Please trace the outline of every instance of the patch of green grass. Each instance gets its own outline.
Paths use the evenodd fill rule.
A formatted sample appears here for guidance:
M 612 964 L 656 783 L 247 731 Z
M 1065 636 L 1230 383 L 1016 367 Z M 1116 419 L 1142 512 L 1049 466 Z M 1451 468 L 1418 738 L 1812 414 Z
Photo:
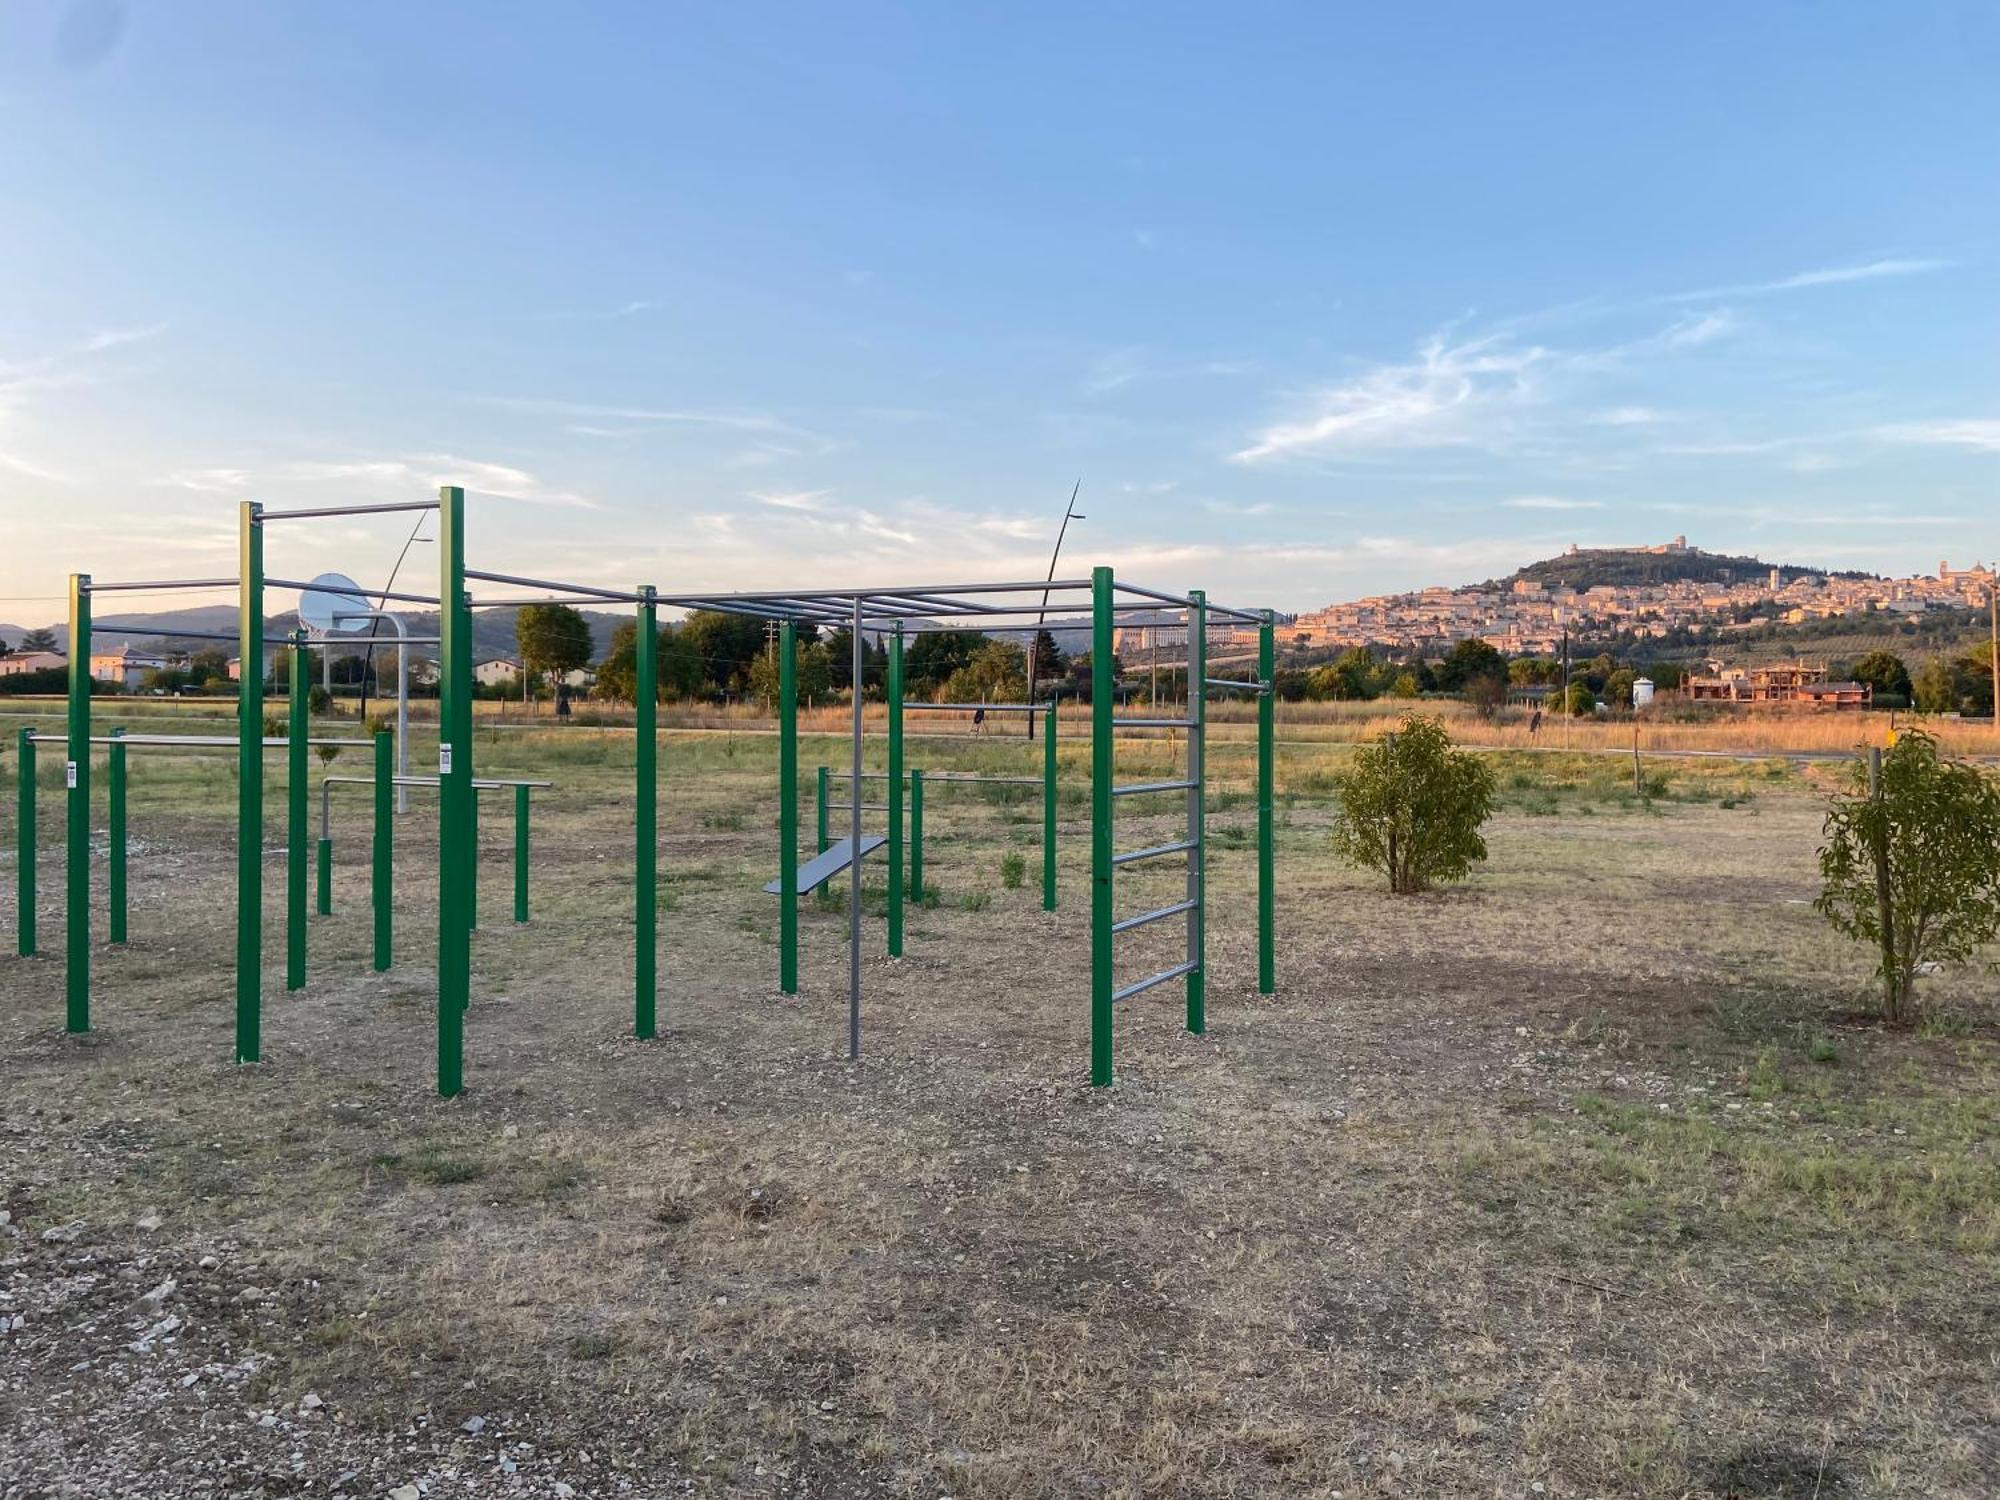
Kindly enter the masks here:
M 1000 863 L 1000 875 L 1002 886 L 1007 889 L 1019 889 L 1024 883 L 1026 871 L 1025 858 L 1017 852 L 1008 852 L 1002 856 Z
M 491 1169 L 490 1163 L 468 1150 L 460 1149 L 444 1142 L 425 1141 L 419 1143 L 407 1152 L 383 1153 L 371 1158 L 372 1167 L 405 1181 L 435 1186 L 447 1186 L 477 1181 L 485 1177 Z

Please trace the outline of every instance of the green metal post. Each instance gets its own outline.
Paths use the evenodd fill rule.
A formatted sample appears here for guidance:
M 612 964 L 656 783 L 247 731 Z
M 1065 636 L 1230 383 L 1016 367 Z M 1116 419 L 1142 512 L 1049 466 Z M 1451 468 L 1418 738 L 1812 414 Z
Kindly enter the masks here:
M 822 765 L 817 768 L 816 795 L 817 823 L 817 853 L 824 853 L 830 847 L 828 817 L 828 795 L 829 777 L 828 766 Z
M 657 681 L 658 630 L 653 588 L 641 588 L 642 601 L 638 608 L 636 651 L 636 859 L 635 898 L 636 938 L 635 965 L 635 1035 L 645 1040 L 657 1035 L 657 839 Z
M 108 764 L 109 823 L 108 862 L 109 937 L 112 944 L 124 944 L 128 939 L 127 749 L 121 743 L 109 747 Z M 123 728 L 112 731 L 115 737 L 123 737 Z
M 780 895 L 780 985 L 783 994 L 798 993 L 797 724 L 795 626 L 790 619 L 780 625 L 778 648 L 779 663 Z M 822 796 L 820 817 L 824 828 L 825 810 Z M 825 772 L 821 767 L 822 786 Z
M 910 771 L 910 864 L 908 900 L 921 904 L 924 896 L 923 871 L 924 836 L 923 809 L 923 774 L 921 768 Z
M 322 836 L 316 842 L 316 912 L 322 916 L 330 916 L 332 912 L 332 862 L 333 844 L 330 837 Z
M 1186 889 L 1189 903 L 1187 936 L 1186 1027 L 1193 1034 L 1205 1033 L 1205 852 L 1206 603 L 1203 590 L 1190 591 L 1188 617 L 1187 716 L 1189 721 L 1188 792 L 1189 850 Z
M 287 739 L 286 989 L 293 992 L 305 986 L 307 965 L 308 788 L 309 690 L 310 667 L 303 630 L 292 632 L 289 648 L 289 709 Z
M 90 927 L 91 885 L 89 860 L 91 687 L 91 604 L 88 574 L 76 574 L 70 578 L 70 650 L 68 688 L 66 764 L 66 925 L 67 933 L 66 976 L 67 1028 L 73 1034 L 90 1030 Z
M 471 619 L 465 592 L 464 491 L 456 486 L 441 486 L 439 493 L 437 548 L 440 562 L 439 813 L 439 895 L 437 1027 L 438 1031 L 437 1084 L 440 1096 L 454 1097 L 463 1089 L 463 1033 L 470 992 L 474 818 L 471 695 Z
M 475 785 L 468 803 L 470 834 L 466 904 L 466 922 L 469 929 L 477 931 L 478 884 L 480 865 L 480 789 Z
M 529 859 L 530 841 L 529 800 L 530 788 L 523 783 L 514 788 L 514 824 L 515 846 L 514 891 L 514 922 L 525 925 L 529 920 Z
M 264 680 L 263 545 L 260 504 L 244 501 L 239 508 L 239 718 L 236 1000 L 236 1062 L 254 1063 L 261 1059 L 261 1015 Z
M 886 683 L 888 796 L 887 953 L 893 959 L 904 955 L 904 913 L 903 734 L 903 680 L 904 632 L 899 623 L 890 640 Z M 859 783 L 854 787 L 855 801 L 862 801 Z
M 1057 719 L 1057 703 L 1052 697 L 1047 710 L 1043 727 L 1044 745 L 1043 789 L 1044 793 L 1043 860 L 1042 880 L 1044 909 L 1051 912 L 1057 909 Z
M 17 842 L 17 951 L 21 957 L 35 956 L 37 947 L 37 900 L 36 877 L 37 851 L 37 753 L 30 726 L 19 730 L 17 764 L 19 768 Z
M 1114 579 L 1110 568 L 1100 566 L 1092 571 L 1092 764 L 1091 1083 L 1098 1088 L 1113 1083 L 1113 778 L 1114 774 L 1113 705 L 1116 681 L 1113 663 Z
M 374 736 L 373 841 L 371 868 L 371 894 L 373 913 L 373 965 L 375 972 L 385 972 L 391 967 L 393 938 L 392 911 L 393 882 L 394 742 L 390 732 L 380 731 Z
M 1257 742 L 1257 829 L 1258 849 L 1257 915 L 1258 928 L 1258 990 L 1262 995 L 1275 992 L 1273 815 L 1274 775 L 1275 655 L 1273 614 L 1266 610 L 1259 628 L 1258 675 L 1263 686 L 1258 699 Z

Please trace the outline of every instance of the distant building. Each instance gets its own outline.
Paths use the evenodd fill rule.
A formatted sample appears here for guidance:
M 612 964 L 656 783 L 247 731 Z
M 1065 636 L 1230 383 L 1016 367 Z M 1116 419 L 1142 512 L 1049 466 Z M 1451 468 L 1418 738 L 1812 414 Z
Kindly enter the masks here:
M 0 656 L 0 676 L 14 675 L 67 667 L 67 658 L 61 654 L 52 652 L 32 652 Z
M 94 652 L 90 659 L 92 676 L 100 680 L 117 682 L 126 690 L 136 689 L 147 672 L 161 670 L 169 665 L 168 659 L 155 653 L 136 650 L 127 643 L 114 651 Z
M 1799 704 L 1821 709 L 1864 709 L 1872 705 L 1872 687 L 1859 682 L 1829 682 L 1826 666 L 1799 662 L 1754 669 L 1724 668 L 1711 660 L 1709 672 L 1688 677 L 1685 688 L 1686 695 L 1693 700 L 1757 706 Z
M 477 685 L 491 687 L 506 683 L 517 683 L 522 675 L 521 663 L 505 658 L 488 658 L 475 663 L 472 669 L 472 676 Z

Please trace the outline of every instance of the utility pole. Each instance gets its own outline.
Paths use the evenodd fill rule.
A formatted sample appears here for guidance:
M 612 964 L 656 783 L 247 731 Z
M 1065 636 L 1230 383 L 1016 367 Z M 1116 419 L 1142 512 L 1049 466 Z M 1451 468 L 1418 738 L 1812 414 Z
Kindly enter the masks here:
M 1050 589 L 1045 588 L 1035 634 L 1032 639 L 1028 656 L 1026 684 L 1029 709 L 1025 716 L 1027 737 L 1033 739 L 1035 732 L 1035 714 L 1032 706 L 1035 702 L 1038 648 L 1045 620 Z M 1052 554 L 1046 581 L 1052 583 L 1067 527 L 1071 520 L 1081 520 L 1087 518 L 1073 510 L 1080 488 L 1080 476 L 1069 499 Z

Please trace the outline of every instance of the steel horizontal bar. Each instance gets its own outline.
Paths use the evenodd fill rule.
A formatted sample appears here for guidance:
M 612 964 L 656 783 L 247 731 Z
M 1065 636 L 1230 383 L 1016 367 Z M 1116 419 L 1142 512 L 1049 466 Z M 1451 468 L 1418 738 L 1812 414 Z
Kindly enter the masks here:
M 278 519 L 298 519 L 431 510 L 439 508 L 436 501 L 371 504 L 367 505 L 264 510 L 254 513 L 254 518 L 259 521 Z
M 95 744 L 156 747 L 236 748 L 242 743 L 235 737 L 213 736 L 178 736 L 150 734 L 90 736 L 88 743 Z M 308 738 L 305 743 L 313 747 L 372 748 L 372 741 L 354 739 Z M 38 743 L 67 743 L 68 736 L 59 734 L 30 735 L 31 740 Z M 286 747 L 290 743 L 285 737 L 266 737 L 261 742 L 265 748 Z
M 136 635 L 156 638 L 201 639 L 224 641 L 240 641 L 240 636 L 235 632 L 221 632 L 185 629 L 157 629 L 129 626 L 112 622 L 96 621 L 93 625 L 93 634 L 117 634 Z M 264 645 L 291 645 L 288 637 L 266 637 L 261 638 Z
M 1187 975 L 1200 966 L 1195 961 L 1187 961 L 1161 972 L 1115 990 L 1111 998 L 1114 1003 L 1130 998 L 1159 985 Z
M 502 778 L 475 778 L 472 784 L 476 788 L 490 789 L 523 786 L 534 788 L 551 788 L 556 784 L 551 781 Z M 438 777 L 406 776 L 395 776 L 390 779 L 393 784 L 404 786 L 434 787 L 440 784 Z M 371 777 L 329 776 L 322 778 L 324 784 L 340 784 L 375 785 L 375 780 Z
M 1047 711 L 1048 704 L 978 703 L 942 703 L 906 702 L 902 706 L 905 711 L 949 711 L 970 713 L 979 710 L 988 712 L 1035 713 Z
M 1191 729 L 1195 727 L 1194 721 L 1182 718 L 1112 718 L 1113 728 L 1176 728 Z
M 1114 922 L 1111 929 L 1114 934 L 1131 930 L 1179 914 L 1194 910 L 1200 904 L 1193 900 L 1184 900 L 1179 902 Z
M 1261 625 L 1264 618 L 1262 612 L 1209 603 L 1206 608 L 1212 617 L 1219 615 L 1244 623 Z
M 436 606 L 439 601 L 435 596 L 380 589 L 367 589 L 360 592 L 368 597 L 384 600 L 393 599 L 401 601 Z M 266 578 L 264 582 L 267 588 L 286 590 L 316 590 L 319 586 L 310 582 L 278 578 Z
M 222 588 L 237 588 L 240 580 L 233 578 L 215 579 L 177 579 L 159 580 L 91 582 L 86 590 L 90 593 Z
M 546 580 L 467 568 L 464 575 L 468 579 L 546 590 L 555 593 L 593 597 L 610 602 L 639 603 L 642 596 L 635 590 L 612 590 L 564 581 Z
M 888 804 L 882 803 L 861 803 L 858 808 L 863 811 L 888 811 Z M 855 804 L 848 802 L 841 802 L 829 801 L 826 805 L 829 810 L 854 810 Z
M 1090 579 L 1050 581 L 1036 580 L 1014 582 L 925 584 L 912 586 L 830 590 L 729 592 L 674 596 L 661 595 L 657 603 L 680 607 L 702 600 L 717 604 L 722 601 L 751 602 L 792 599 L 848 603 L 916 594 L 976 595 L 994 593 L 1089 590 Z
M 1194 840 L 1184 840 L 1113 855 L 1112 863 L 1115 867 L 1191 851 L 1197 846 Z
M 486 598 L 474 598 L 469 601 L 471 608 L 520 608 L 548 604 L 583 605 L 598 605 L 608 602 L 594 595 L 576 595 L 568 597 L 552 596 Z
M 1113 797 L 1122 797 L 1193 789 L 1199 783 L 1191 779 L 1135 783 L 1113 787 Z
M 1122 580 L 1114 580 L 1114 588 L 1120 592 L 1162 602 L 1184 609 L 1191 609 L 1194 601 L 1183 595 L 1177 595 L 1126 582 Z
M 1271 691 L 1270 684 L 1261 682 L 1226 679 L 1204 678 L 1204 686 L 1236 690 L 1260 694 Z

